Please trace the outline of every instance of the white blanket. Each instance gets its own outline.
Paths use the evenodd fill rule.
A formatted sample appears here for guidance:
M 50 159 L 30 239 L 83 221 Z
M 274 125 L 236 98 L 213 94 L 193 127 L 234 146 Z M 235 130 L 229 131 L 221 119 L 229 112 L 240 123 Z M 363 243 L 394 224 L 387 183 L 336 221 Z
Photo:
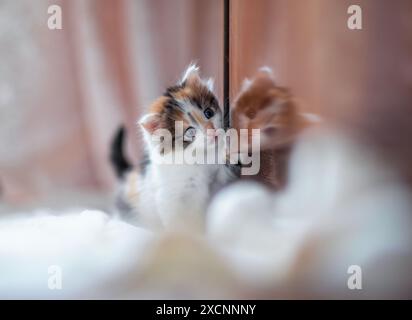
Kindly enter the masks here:
M 373 152 L 338 133 L 324 131 L 310 134 L 301 139 L 292 157 L 290 184 L 286 190 L 275 195 L 252 183 L 240 183 L 224 190 L 212 203 L 207 216 L 207 233 L 203 235 L 156 233 L 128 224 L 101 211 L 94 210 L 72 209 L 62 212 L 38 210 L 0 219 L 0 298 L 248 298 L 311 297 L 330 298 L 409 297 L 412 286 L 410 271 L 412 264 L 411 244 L 412 208 L 410 193 L 396 173 Z M 355 290 L 351 276 L 361 270 Z

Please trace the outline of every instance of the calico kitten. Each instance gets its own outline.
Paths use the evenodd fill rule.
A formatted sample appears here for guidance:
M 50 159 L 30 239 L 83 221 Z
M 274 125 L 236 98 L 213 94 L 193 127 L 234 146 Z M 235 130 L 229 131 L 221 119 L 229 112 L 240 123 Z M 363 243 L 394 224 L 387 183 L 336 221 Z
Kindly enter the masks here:
M 152 103 L 147 114 L 140 119 L 139 124 L 143 132 L 146 150 L 146 158 L 139 170 L 133 169 L 123 157 L 122 150 L 123 131 L 120 131 L 113 144 L 112 161 L 118 175 L 123 181 L 118 198 L 118 207 L 121 211 L 129 213 L 137 222 L 152 228 L 183 229 L 197 230 L 202 229 L 205 211 L 210 198 L 217 190 L 235 177 L 229 167 L 224 164 L 162 163 L 161 159 L 172 156 L 183 160 L 184 153 L 196 152 L 197 148 L 211 149 L 216 148 L 216 130 L 223 127 L 222 112 L 213 91 L 213 81 L 200 79 L 198 67 L 191 65 L 185 73 L 181 81 L 176 85 L 167 89 L 165 93 Z M 156 134 L 166 129 L 171 134 L 170 138 L 156 139 Z M 171 139 L 171 149 L 162 148 L 165 139 Z M 175 126 L 177 121 L 184 126 L 181 134 L 177 131 Z
M 301 113 L 293 96 L 288 89 L 277 85 L 274 79 L 272 72 L 269 68 L 261 68 L 253 80 L 246 79 L 243 84 L 241 91 L 234 101 L 231 111 L 231 123 L 234 129 L 248 129 L 249 146 L 251 146 L 252 137 L 252 129 L 260 129 L 260 147 L 261 151 L 260 160 L 261 161 L 259 174 L 254 177 L 271 187 L 277 189 L 282 188 L 286 183 L 287 164 L 293 143 L 300 132 L 309 125 L 317 121 L 317 116 Z

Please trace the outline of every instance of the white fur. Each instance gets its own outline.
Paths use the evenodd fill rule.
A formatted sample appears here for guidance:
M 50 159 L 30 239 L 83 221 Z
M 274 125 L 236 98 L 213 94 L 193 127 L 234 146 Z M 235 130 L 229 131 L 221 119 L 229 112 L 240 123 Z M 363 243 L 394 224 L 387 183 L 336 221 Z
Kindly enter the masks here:
M 343 135 L 332 131 L 319 131 L 302 138 L 292 156 L 290 167 L 290 180 L 286 190 L 277 194 L 271 193 L 259 185 L 245 182 L 230 187 L 219 194 L 211 205 L 208 214 L 207 230 L 210 238 L 221 250 L 240 276 L 254 285 L 271 281 L 288 287 L 295 286 L 302 292 L 309 290 L 322 295 L 358 298 L 362 294 L 367 297 L 378 296 L 400 296 L 412 288 L 412 282 L 408 271 L 412 265 L 412 237 L 410 231 L 412 224 L 412 204 L 409 191 L 392 169 L 380 161 L 380 157 L 364 146 L 360 146 Z M 363 290 L 356 294 L 347 288 L 348 270 L 349 265 L 359 265 L 363 272 Z
M 300 116 L 306 120 L 314 124 L 322 122 L 322 118 L 318 115 L 313 113 L 300 113 L 299 116 Z
M 205 84 L 209 90 L 209 91 L 214 92 L 214 79 L 212 78 L 210 78 L 206 80 L 205 83 Z
M 253 81 L 247 78 L 245 78 L 242 83 L 241 90 L 241 92 L 243 92 L 249 89 L 251 85 L 253 82 Z
M 260 72 L 267 73 L 274 83 L 275 81 L 276 83 L 277 78 L 277 74 L 273 71 L 273 69 L 268 66 L 262 66 L 259 70 Z
M 206 209 L 214 188 L 225 185 L 230 179 L 231 174 L 224 164 L 164 164 L 153 161 L 149 165 L 143 180 L 138 181 L 139 197 L 137 208 L 137 212 L 141 222 L 145 225 L 157 227 L 163 227 L 167 229 L 183 229 L 193 231 L 203 230 L 204 225 L 204 217 Z M 150 136 L 146 134 L 146 142 L 149 154 L 152 159 L 159 157 L 158 150 L 152 144 L 150 140 Z M 206 138 L 200 131 L 196 136 L 195 141 L 190 144 L 185 151 L 192 150 L 199 147 L 200 141 Z M 178 153 L 183 154 L 184 150 L 176 148 L 172 151 L 175 155 Z
M 262 66 L 259 70 L 259 71 L 267 73 L 271 75 L 273 75 L 273 70 L 268 66 Z
M 149 113 L 144 115 L 138 120 L 137 124 L 139 125 L 143 125 L 153 117 L 156 116 L 156 115 L 152 113 Z
M 184 83 L 188 78 L 194 74 L 198 75 L 199 73 L 199 68 L 195 63 L 191 63 L 187 68 L 183 74 L 182 78 L 181 76 L 180 84 Z
M 130 267 L 131 259 L 134 255 L 140 255 L 147 251 L 148 245 L 152 238 L 152 234 L 146 230 L 132 226 L 112 217 L 101 211 L 95 210 L 81 210 L 73 208 L 60 212 L 43 209 L 38 209 L 29 215 L 18 213 L 9 218 L 0 217 L 0 298 L 5 299 L 20 298 L 44 298 L 55 299 L 73 297 L 89 296 L 104 281 L 112 275 L 122 273 Z M 62 279 L 61 290 L 57 289 L 53 290 L 48 287 L 49 280 L 54 274 L 52 266 L 60 267 Z M 138 266 L 133 266 L 136 271 Z
M 212 92 L 214 92 L 214 79 L 212 78 L 205 79 L 201 79 L 199 74 L 200 68 L 195 63 L 191 63 L 187 68 L 183 74 L 179 82 L 179 84 L 183 84 L 189 77 L 193 76 L 197 76 L 202 83 Z

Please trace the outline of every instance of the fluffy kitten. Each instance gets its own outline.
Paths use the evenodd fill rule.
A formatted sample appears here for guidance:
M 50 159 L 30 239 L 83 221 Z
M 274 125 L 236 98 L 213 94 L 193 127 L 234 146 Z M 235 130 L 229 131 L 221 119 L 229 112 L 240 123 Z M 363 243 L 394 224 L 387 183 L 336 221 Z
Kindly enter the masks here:
M 262 68 L 253 80 L 246 79 L 243 84 L 242 89 L 233 104 L 231 111 L 231 123 L 234 129 L 248 129 L 249 141 L 249 146 L 251 146 L 252 136 L 252 129 L 260 129 L 261 169 L 259 173 L 255 178 L 274 188 L 278 189 L 284 186 L 286 182 L 287 165 L 291 148 L 298 134 L 311 123 L 312 125 L 314 117 L 306 114 L 300 113 L 293 96 L 288 89 L 277 85 L 269 68 Z
M 146 150 L 145 160 L 139 170 L 133 170 L 121 154 L 123 135 L 121 130 L 113 145 L 112 160 L 119 176 L 124 180 L 118 199 L 118 207 L 123 211 L 128 211 L 138 222 L 150 227 L 157 228 L 162 227 L 177 229 L 181 228 L 195 230 L 202 229 L 205 211 L 210 198 L 218 188 L 224 185 L 235 176 L 225 164 L 225 159 L 221 164 L 161 163 L 168 157 L 183 159 L 185 154 L 195 153 L 199 148 L 208 151 L 216 148 L 217 139 L 215 135 L 216 130 L 222 128 L 222 114 L 217 100 L 213 92 L 213 81 L 200 79 L 198 68 L 193 65 L 188 68 L 180 82 L 176 85 L 170 88 L 150 106 L 148 113 L 140 119 L 139 124 L 143 131 Z M 156 134 L 165 129 L 172 135 L 168 138 L 156 139 Z M 183 124 L 183 129 L 180 134 L 175 128 L 176 120 Z M 165 139 L 171 139 L 171 149 L 163 149 Z M 217 155 L 224 159 L 225 155 Z M 183 143 L 177 143 L 183 139 Z

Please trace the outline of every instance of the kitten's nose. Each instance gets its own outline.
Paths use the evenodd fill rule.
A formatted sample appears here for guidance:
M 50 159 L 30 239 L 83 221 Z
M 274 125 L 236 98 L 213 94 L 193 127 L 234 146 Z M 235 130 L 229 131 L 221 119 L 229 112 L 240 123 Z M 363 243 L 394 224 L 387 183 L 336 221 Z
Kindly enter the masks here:
M 210 136 L 216 136 L 217 132 L 217 130 L 213 129 L 207 129 L 207 135 Z
M 216 130 L 213 124 L 213 123 L 210 122 L 206 124 L 206 132 L 208 136 L 215 136 L 216 134 Z

